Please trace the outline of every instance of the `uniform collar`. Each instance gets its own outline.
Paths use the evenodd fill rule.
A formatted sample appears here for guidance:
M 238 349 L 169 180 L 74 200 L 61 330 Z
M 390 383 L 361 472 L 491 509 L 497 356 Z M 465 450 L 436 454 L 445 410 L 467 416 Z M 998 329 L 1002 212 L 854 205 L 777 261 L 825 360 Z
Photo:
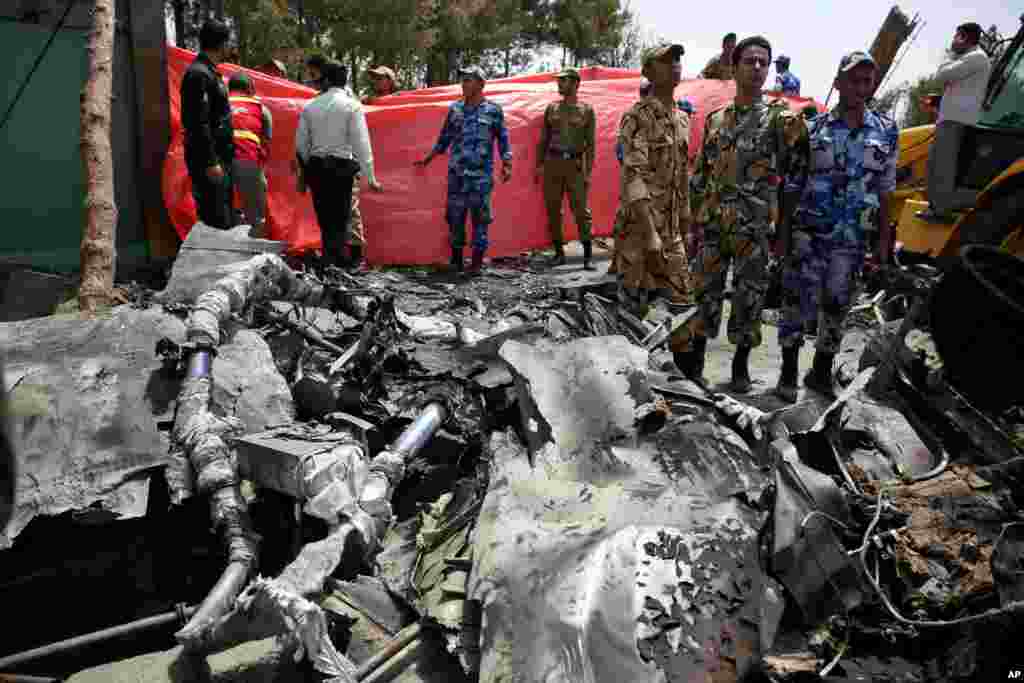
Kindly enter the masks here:
M 846 124 L 838 105 L 837 105 L 828 112 L 828 123 L 831 124 L 839 123 Z M 873 125 L 874 121 L 871 110 L 866 107 L 863 114 L 863 118 L 861 122 L 861 127 L 868 127 Z

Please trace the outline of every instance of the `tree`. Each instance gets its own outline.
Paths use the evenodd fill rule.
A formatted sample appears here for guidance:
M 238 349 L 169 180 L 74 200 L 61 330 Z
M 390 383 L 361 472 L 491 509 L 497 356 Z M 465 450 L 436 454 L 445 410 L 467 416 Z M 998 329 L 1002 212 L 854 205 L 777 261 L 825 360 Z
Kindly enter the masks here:
M 114 298 L 113 288 L 115 257 L 115 231 L 118 213 L 114 198 L 113 160 L 110 136 L 114 46 L 115 0 L 95 0 L 93 23 L 88 49 L 89 65 L 88 78 L 81 95 L 81 140 L 80 144 L 86 182 L 85 213 L 85 227 L 81 247 L 81 279 L 79 293 L 79 310 L 93 314 L 102 306 L 110 305 Z
M 906 82 L 890 88 L 875 99 L 874 104 L 875 108 L 894 117 L 901 128 L 928 124 L 934 122 L 934 115 L 921 106 L 921 99 L 928 95 L 941 94 L 942 88 L 938 85 L 933 76 L 924 76 L 912 83 Z
M 609 52 L 621 44 L 622 31 L 629 18 L 629 13 L 620 6 L 619 0 L 557 0 L 553 8 L 554 30 L 557 42 L 564 47 L 573 65 L 578 67 L 585 61 L 600 63 L 607 61 Z

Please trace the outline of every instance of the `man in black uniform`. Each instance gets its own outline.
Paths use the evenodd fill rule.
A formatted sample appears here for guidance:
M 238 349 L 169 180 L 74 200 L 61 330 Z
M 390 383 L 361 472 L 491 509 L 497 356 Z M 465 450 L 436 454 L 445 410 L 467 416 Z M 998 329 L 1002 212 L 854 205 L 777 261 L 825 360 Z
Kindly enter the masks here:
M 181 118 L 184 131 L 184 153 L 200 221 L 213 227 L 226 229 L 232 226 L 231 196 L 232 183 L 230 176 L 234 154 L 231 112 L 227 88 L 215 66 L 227 58 L 230 31 L 224 23 L 209 19 L 200 30 L 200 53 L 183 75 L 181 87 Z

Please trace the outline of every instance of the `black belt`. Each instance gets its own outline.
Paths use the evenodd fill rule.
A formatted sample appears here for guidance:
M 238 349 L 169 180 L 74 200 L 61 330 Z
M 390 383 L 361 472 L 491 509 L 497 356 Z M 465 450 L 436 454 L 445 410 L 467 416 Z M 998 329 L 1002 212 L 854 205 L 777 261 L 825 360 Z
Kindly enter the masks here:
M 353 173 L 358 172 L 359 167 L 359 163 L 354 159 L 336 156 L 314 156 L 310 158 L 309 165 L 318 165 L 325 169 L 334 170 L 342 170 Z
M 562 160 L 574 160 L 582 158 L 582 153 L 572 152 L 549 151 L 548 154 L 549 157 Z

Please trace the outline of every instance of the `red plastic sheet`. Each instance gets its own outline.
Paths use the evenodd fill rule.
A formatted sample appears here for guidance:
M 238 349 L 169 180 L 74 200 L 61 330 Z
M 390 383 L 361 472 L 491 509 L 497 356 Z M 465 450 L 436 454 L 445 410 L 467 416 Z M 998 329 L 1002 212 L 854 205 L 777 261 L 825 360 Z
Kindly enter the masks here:
M 377 175 L 386 192 L 378 194 L 362 187 L 361 209 L 367 234 L 367 258 L 373 264 L 428 264 L 448 261 L 448 227 L 444 221 L 448 158 L 436 158 L 428 169 L 415 169 L 412 162 L 425 156 L 436 141 L 449 104 L 461 96 L 460 85 L 416 90 L 384 98 L 377 106 L 366 106 Z M 495 219 L 490 228 L 489 256 L 509 256 L 550 244 L 540 184 L 534 183 L 537 144 L 544 107 L 559 98 L 553 73 L 488 81 L 484 95 L 503 106 L 514 154 L 513 179 L 507 183 L 496 182 L 493 201 Z M 252 77 L 258 94 L 273 113 L 275 129 L 267 168 L 269 237 L 287 242 L 293 254 L 320 248 L 319 232 L 309 193 L 299 195 L 291 168 L 294 151 L 294 135 L 302 106 L 316 93 L 305 86 L 225 63 L 219 69 L 226 78 L 240 69 Z M 597 114 L 597 151 L 590 199 L 595 236 L 610 235 L 619 198 L 619 167 L 614 151 L 618 124 L 623 113 L 636 101 L 640 80 L 639 72 L 599 67 L 581 69 L 580 98 L 593 105 Z M 163 184 L 165 201 L 176 231 L 184 239 L 197 217 L 184 160 L 180 119 L 180 84 L 183 73 L 196 54 L 168 46 L 171 142 L 164 168 Z M 691 128 L 691 155 L 699 148 L 706 113 L 729 101 L 735 94 L 734 83 L 698 79 L 683 81 L 676 90 L 676 97 L 689 99 L 697 110 Z M 577 239 L 578 232 L 566 205 L 564 221 L 567 240 Z M 797 111 L 813 101 L 791 97 L 788 104 Z

